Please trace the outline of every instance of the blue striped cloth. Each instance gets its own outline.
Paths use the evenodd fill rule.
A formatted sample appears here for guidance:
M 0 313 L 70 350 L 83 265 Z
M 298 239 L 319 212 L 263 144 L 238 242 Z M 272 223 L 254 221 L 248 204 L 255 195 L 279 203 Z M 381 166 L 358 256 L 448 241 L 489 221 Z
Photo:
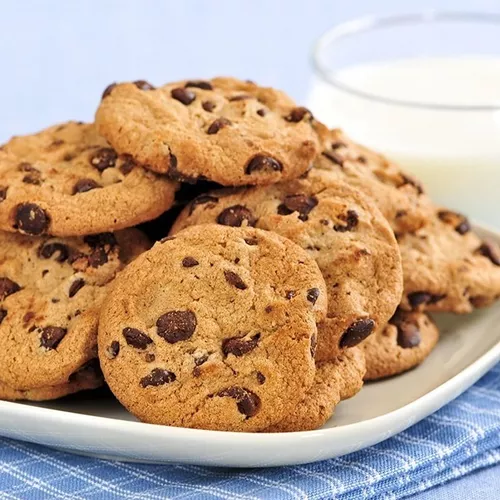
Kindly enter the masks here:
M 169 498 L 180 499 L 318 499 L 401 498 L 422 491 L 480 468 L 500 462 L 500 363 L 463 395 L 433 415 L 393 438 L 363 451 L 339 458 L 308 465 L 269 469 L 239 470 L 182 465 L 170 466 L 141 465 L 106 461 L 57 452 L 43 447 L 5 439 L 0 440 L 0 499 L 19 499 L 57 498 L 62 499 L 115 499 L 130 498 L 148 500 Z

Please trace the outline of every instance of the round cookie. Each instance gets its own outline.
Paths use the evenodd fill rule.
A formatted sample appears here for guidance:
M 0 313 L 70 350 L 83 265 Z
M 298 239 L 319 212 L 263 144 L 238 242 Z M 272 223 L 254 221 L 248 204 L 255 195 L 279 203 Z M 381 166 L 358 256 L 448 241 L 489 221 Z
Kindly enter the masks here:
M 379 209 L 389 222 L 396 233 L 414 231 L 425 225 L 432 213 L 432 206 L 420 183 L 416 179 L 402 171 L 397 165 L 381 155 L 352 141 L 340 129 L 328 130 L 317 122 L 316 129 L 321 137 L 322 151 L 314 163 L 314 168 L 331 171 L 341 180 L 360 190 L 375 201 Z
M 366 369 L 363 350 L 358 346 L 348 350 L 335 360 L 318 363 L 313 384 L 307 393 L 303 401 L 288 415 L 281 421 L 266 430 L 266 432 L 294 432 L 318 429 L 330 419 L 338 403 L 353 396 L 361 390 Z
M 70 236 L 92 234 L 126 228 L 157 217 L 172 206 L 177 185 L 165 177 L 157 175 L 138 166 L 129 156 L 117 154 L 97 132 L 94 125 L 77 122 L 69 122 L 64 124 L 51 127 L 37 134 L 12 138 L 0 151 L 0 229 L 7 231 L 17 231 L 32 235 L 43 235 Z
M 445 209 L 437 208 L 434 216 L 427 226 L 413 233 L 407 233 L 398 237 L 403 262 L 404 282 L 404 292 L 402 307 L 407 310 L 445 311 L 459 313 L 469 313 L 474 309 L 488 306 L 496 299 L 500 297 L 500 248 L 495 242 L 482 241 L 472 230 L 468 220 L 462 215 Z
M 142 421 L 177 426 L 230 431 L 260 431 L 279 421 L 300 403 L 313 381 L 315 372 L 314 355 L 318 322 L 324 318 L 326 311 L 326 292 L 323 278 L 315 262 L 300 247 L 277 235 L 251 228 L 237 229 L 214 225 L 186 229 L 175 237 L 164 239 L 129 265 L 116 280 L 104 304 L 99 325 L 99 356 L 106 381 L 119 401 Z
M 105 91 L 96 116 L 96 123 L 100 132 L 119 153 L 128 154 L 147 168 L 156 172 L 166 173 L 173 179 L 188 182 L 199 180 L 211 180 L 226 186 L 268 184 L 299 176 L 309 168 L 318 151 L 317 137 L 312 127 L 312 116 L 307 109 L 298 106 L 285 94 L 271 88 L 262 88 L 253 83 L 230 78 L 215 78 L 208 81 L 186 81 L 173 83 L 157 88 L 143 81 L 110 85 Z
M 365 380 L 375 380 L 394 375 L 410 370 L 424 361 L 438 342 L 439 336 L 438 328 L 429 316 L 421 312 L 410 312 L 398 310 L 384 329 L 365 340 L 361 345 L 364 350 L 366 362 L 366 371 Z
M 0 382 L 13 389 L 24 391 L 32 389 L 67 384 L 71 376 L 88 361 L 96 357 L 97 325 L 101 303 L 106 293 L 106 286 L 125 265 L 149 246 L 141 232 L 131 229 L 112 234 L 107 233 L 81 238 L 36 238 L 19 234 L 0 232 L 0 348 L 2 368 L 0 375 Z
M 68 395 L 86 390 L 90 390 L 98 388 L 103 385 L 103 378 L 97 360 L 92 360 L 70 376 L 68 382 L 60 385 L 43 387 L 25 390 L 14 389 L 0 382 L 0 400 L 19 401 L 17 400 L 38 401 L 42 401 L 58 399 Z
M 320 361 L 335 359 L 343 348 L 354 346 L 378 328 L 382 328 L 392 316 L 401 299 L 402 287 L 402 275 L 400 255 L 397 243 L 389 224 L 372 202 L 360 192 L 341 182 L 332 174 L 325 171 L 313 170 L 304 178 L 259 188 L 215 191 L 198 197 L 183 211 L 172 228 L 171 234 L 187 226 L 212 222 L 230 226 L 252 226 L 273 231 L 297 243 L 316 259 L 325 279 L 328 293 L 328 318 L 319 326 L 318 347 L 316 359 Z

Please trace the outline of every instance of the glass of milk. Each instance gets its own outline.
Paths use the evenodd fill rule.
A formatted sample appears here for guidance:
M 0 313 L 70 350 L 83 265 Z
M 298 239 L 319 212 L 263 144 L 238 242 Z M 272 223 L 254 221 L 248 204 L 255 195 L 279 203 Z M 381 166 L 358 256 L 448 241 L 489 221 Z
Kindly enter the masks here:
M 307 103 L 316 117 L 331 127 L 341 127 L 355 140 L 384 153 L 420 178 L 435 201 L 468 214 L 476 220 L 500 227 L 500 14 L 431 11 L 419 14 L 361 19 L 336 26 L 320 38 L 312 55 L 316 73 Z

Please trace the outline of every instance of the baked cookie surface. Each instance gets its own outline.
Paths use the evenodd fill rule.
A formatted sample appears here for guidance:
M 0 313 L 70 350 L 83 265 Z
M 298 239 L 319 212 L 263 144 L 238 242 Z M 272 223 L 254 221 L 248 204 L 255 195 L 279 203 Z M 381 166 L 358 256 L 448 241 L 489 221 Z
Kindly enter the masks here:
M 106 381 L 119 401 L 142 421 L 175 426 L 232 431 L 260 431 L 280 421 L 302 400 L 313 381 L 315 372 L 314 353 L 318 323 L 326 314 L 326 292 L 323 278 L 315 262 L 300 247 L 277 235 L 251 228 L 236 229 L 215 225 L 188 228 L 174 237 L 163 240 L 128 266 L 116 280 L 104 304 L 99 324 L 99 356 Z
M 34 401 L 44 401 L 57 399 L 86 390 L 90 390 L 98 388 L 102 386 L 104 381 L 97 360 L 92 360 L 70 375 L 68 382 L 59 385 L 43 387 L 25 390 L 14 389 L 0 382 L 0 400 L 19 401 L 19 400 Z
M 429 224 L 416 232 L 400 235 L 398 239 L 402 255 L 404 278 L 404 293 L 402 307 L 407 310 L 415 310 L 442 311 L 460 313 L 469 313 L 474 309 L 488 306 L 496 299 L 500 297 L 500 247 L 492 241 L 482 241 L 473 231 L 466 217 L 446 209 L 438 208 Z
M 439 330 L 433 321 L 427 314 L 420 312 L 410 312 L 398 310 L 385 328 L 365 340 L 360 347 L 364 349 L 366 361 L 366 371 L 365 380 L 375 380 L 402 373 L 420 364 L 426 359 L 437 343 L 439 338 Z
M 194 200 L 181 214 L 172 228 L 171 235 L 187 226 L 214 222 L 229 226 L 251 226 L 275 232 L 291 240 L 306 250 L 317 262 L 327 283 L 328 301 L 328 317 L 319 327 L 317 361 L 331 360 L 336 358 L 343 349 L 356 345 L 378 328 L 382 328 L 392 316 L 401 299 L 402 287 L 402 274 L 400 254 L 394 234 L 386 220 L 374 204 L 361 193 L 342 182 L 329 172 L 313 170 L 304 178 L 264 187 L 235 190 L 221 190 L 202 195 Z
M 118 230 L 155 218 L 170 207 L 174 200 L 176 184 L 165 177 L 157 175 L 140 167 L 129 157 L 117 154 L 98 133 L 94 125 L 77 122 L 69 122 L 46 129 L 34 135 L 15 137 L 3 146 L 0 152 L 0 229 L 34 235 L 76 236 Z
M 317 129 L 321 138 L 322 151 L 314 163 L 314 168 L 330 171 L 343 181 L 354 187 L 373 199 L 382 213 L 387 219 L 396 233 L 403 233 L 409 231 L 414 231 L 425 225 L 432 213 L 432 206 L 420 183 L 412 176 L 404 172 L 393 162 L 376 152 L 354 142 L 340 129 L 326 130 L 321 125 L 317 125 Z
M 172 83 L 156 88 L 144 81 L 111 85 L 106 90 L 96 115 L 96 122 L 100 132 L 118 152 L 128 154 L 148 169 L 169 175 L 173 179 L 188 182 L 199 180 L 209 180 L 225 185 L 267 184 L 299 176 L 307 170 L 318 151 L 318 139 L 311 125 L 312 117 L 309 111 L 296 105 L 291 99 L 282 92 L 231 78 L 215 78 L 207 81 L 187 81 Z
M 352 397 L 361 390 L 366 369 L 363 349 L 355 347 L 345 352 L 335 360 L 318 363 L 313 384 L 307 393 L 303 401 L 284 419 L 266 430 L 266 432 L 294 432 L 318 429 L 326 423 L 332 416 L 336 407 L 341 401 Z
M 19 234 L 0 232 L 0 349 L 2 360 L 0 382 L 13 389 L 23 391 L 67 384 L 71 376 L 86 363 L 96 357 L 98 314 L 108 285 L 122 267 L 149 246 L 141 232 L 131 229 L 112 234 L 108 233 L 80 238 L 36 238 Z

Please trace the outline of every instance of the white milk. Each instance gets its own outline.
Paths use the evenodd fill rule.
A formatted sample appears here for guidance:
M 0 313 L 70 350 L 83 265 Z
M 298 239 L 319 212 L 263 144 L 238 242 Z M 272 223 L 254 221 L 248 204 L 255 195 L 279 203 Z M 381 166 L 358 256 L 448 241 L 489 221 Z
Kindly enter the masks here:
M 308 104 L 316 117 L 332 127 L 341 127 L 357 141 L 383 152 L 417 175 L 425 184 L 429 193 L 436 201 L 465 212 L 477 219 L 500 227 L 500 111 L 451 110 L 447 111 L 388 104 L 358 97 L 317 79 L 314 83 Z M 352 88 L 382 97 L 414 102 L 470 106 L 500 104 L 500 58 L 476 57 L 454 58 L 421 58 L 349 67 L 335 74 L 335 78 Z

